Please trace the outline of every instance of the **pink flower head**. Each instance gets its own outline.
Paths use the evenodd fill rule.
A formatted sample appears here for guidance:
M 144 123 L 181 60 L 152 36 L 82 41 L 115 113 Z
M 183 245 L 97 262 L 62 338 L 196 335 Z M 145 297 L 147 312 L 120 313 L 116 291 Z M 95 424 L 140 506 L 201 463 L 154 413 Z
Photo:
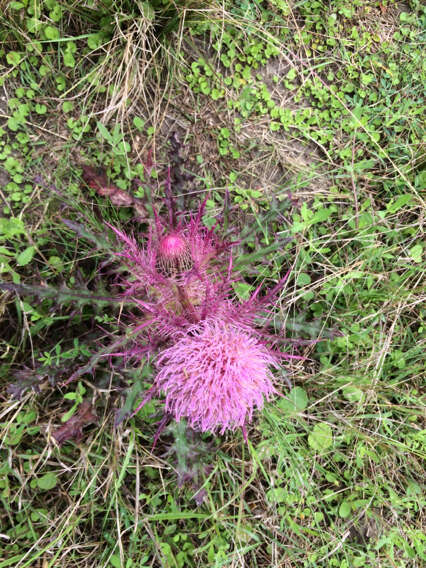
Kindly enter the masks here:
M 155 380 L 154 387 L 157 392 L 161 391 L 165 392 L 165 410 L 174 416 L 177 421 L 185 417 L 190 425 L 195 430 L 214 432 L 219 431 L 222 435 L 226 429 L 234 430 L 238 427 L 242 427 L 251 420 L 255 408 L 262 409 L 264 402 L 276 392 L 270 367 L 277 365 L 274 356 L 251 334 L 219 319 L 207 319 L 191 328 L 160 354 L 157 364 L 159 371 Z

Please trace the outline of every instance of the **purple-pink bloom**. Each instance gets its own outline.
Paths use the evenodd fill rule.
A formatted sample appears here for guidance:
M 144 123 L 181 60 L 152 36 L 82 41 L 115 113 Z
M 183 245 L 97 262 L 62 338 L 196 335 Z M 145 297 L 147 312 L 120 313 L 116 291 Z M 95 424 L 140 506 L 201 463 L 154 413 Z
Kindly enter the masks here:
M 159 371 L 155 379 L 154 389 L 165 393 L 165 409 L 177 420 L 185 418 L 194 430 L 224 433 L 227 429 L 234 430 L 251 421 L 254 409 L 261 409 L 266 401 L 276 392 L 270 367 L 277 366 L 276 360 L 267 348 L 252 334 L 220 319 L 207 319 L 193 326 L 170 346 L 160 353 L 157 363 Z

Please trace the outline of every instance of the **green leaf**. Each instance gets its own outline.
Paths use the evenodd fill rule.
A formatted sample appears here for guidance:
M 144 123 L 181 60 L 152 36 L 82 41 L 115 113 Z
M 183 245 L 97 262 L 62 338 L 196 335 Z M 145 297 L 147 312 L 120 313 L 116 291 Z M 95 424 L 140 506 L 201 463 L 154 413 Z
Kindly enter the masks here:
M 48 258 L 48 263 L 53 269 L 59 271 L 60 273 L 63 269 L 63 262 L 61 258 L 57 256 L 53 255 Z
M 130 146 L 127 142 L 123 141 L 119 142 L 121 143 L 115 143 L 113 149 L 113 153 L 118 156 L 124 156 L 130 152 Z
M 267 498 L 269 502 L 274 503 L 284 503 L 286 499 L 287 495 L 287 491 L 282 487 L 275 487 L 277 488 L 272 488 L 267 491 Z
M 6 56 L 7 63 L 14 66 L 18 65 L 23 58 L 23 54 L 15 51 L 10 51 Z
M 339 515 L 341 518 L 345 518 L 349 517 L 350 514 L 352 509 L 351 503 L 347 502 L 348 501 L 343 501 L 340 506 L 339 509 Z
M 30 263 L 34 255 L 35 250 L 35 246 L 29 246 L 22 252 L 17 256 L 16 261 L 19 266 L 24 266 Z
M 8 120 L 7 124 L 9 129 L 15 132 L 18 130 L 21 123 L 21 121 L 14 117 L 10 117 Z
M 241 301 L 248 300 L 250 296 L 253 289 L 253 287 L 249 284 L 245 282 L 234 282 L 233 285 L 234 290 L 238 297 Z
M 279 401 L 278 402 L 278 406 L 284 411 L 290 413 L 296 413 L 302 411 L 307 408 L 308 402 L 308 397 L 306 392 L 303 388 L 299 387 L 295 387 L 290 391 L 289 395 Z
M 396 202 L 392 200 L 386 207 L 386 208 L 391 214 L 395 213 L 403 207 L 412 201 L 412 195 L 410 194 L 404 194 L 397 197 Z
M 78 402 L 76 402 L 61 418 L 61 422 L 65 423 L 66 422 L 74 415 L 78 407 Z
M 301 287 L 307 285 L 311 283 L 311 277 L 306 273 L 300 273 L 297 279 L 297 285 Z
M 49 72 L 49 67 L 44 65 L 41 65 L 38 69 L 40 76 L 42 77 L 46 76 Z
M 110 564 L 113 568 L 122 568 L 122 565 L 121 560 L 119 555 L 112 555 L 109 560 Z
M 136 115 L 133 119 L 133 123 L 136 128 L 138 131 L 142 131 L 144 127 L 145 123 L 145 121 L 141 118 L 137 116 Z
M 2 246 L 0 246 L 0 254 L 3 255 L 10 256 L 14 256 L 13 252 L 10 251 L 6 248 Z
M 422 245 L 418 244 L 414 246 L 409 250 L 409 254 L 413 261 L 417 263 L 421 263 L 422 259 L 423 248 Z
M 21 234 L 25 234 L 25 230 L 23 221 L 18 218 L 14 218 L 8 219 L 5 217 L 0 217 L 0 234 L 4 234 L 7 238 L 11 238 L 14 236 Z
M 57 40 L 60 36 L 60 32 L 58 28 L 54 26 L 46 26 L 44 29 L 44 33 L 47 40 Z
M 73 68 L 75 67 L 75 59 L 73 55 L 70 51 L 65 51 L 63 54 L 63 58 L 64 64 L 66 67 Z
M 136 378 L 132 386 L 128 388 L 125 392 L 125 401 L 122 407 L 118 411 L 115 420 L 116 425 L 120 424 L 122 421 L 126 419 L 131 415 L 134 408 L 143 391 L 143 386 L 142 381 L 138 378 Z
M 5 440 L 6 445 L 12 445 L 10 446 L 18 445 L 25 431 L 25 424 L 18 426 L 12 425 Z
M 102 137 L 106 140 L 111 144 L 114 144 L 114 140 L 113 138 L 107 129 L 102 123 L 98 121 L 97 124 L 98 129 Z
M 234 265 L 235 267 L 239 267 L 255 262 L 260 258 L 265 258 L 267 254 L 274 252 L 282 247 L 282 243 L 278 239 L 274 243 L 266 247 L 259 249 L 254 252 L 245 255 L 241 255 L 238 259 L 235 260 Z
M 351 385 L 349 385 L 343 389 L 343 394 L 344 398 L 350 402 L 360 402 L 364 399 L 364 394 L 362 390 L 355 386 Z
M 64 395 L 64 399 L 71 400 L 76 400 L 77 396 L 77 393 L 73 392 L 69 392 Z
M 57 85 L 58 92 L 59 91 L 61 91 L 65 89 L 66 83 L 65 78 L 62 76 L 58 76 L 55 78 Z
M 154 20 L 156 16 L 155 17 L 156 12 L 154 8 L 155 4 L 151 2 L 143 2 L 140 4 L 140 8 L 144 18 L 149 21 L 150 21 Z
M 49 15 L 50 19 L 55 22 L 59 22 L 62 16 L 62 9 L 59 3 L 57 4 L 56 4 L 50 12 Z
M 153 521 L 164 521 L 175 520 L 198 519 L 205 519 L 209 518 L 209 513 L 203 513 L 188 511 L 177 511 L 175 512 L 169 512 L 152 514 L 146 515 L 146 518 Z
M 27 18 L 26 22 L 26 26 L 29 33 L 35 33 L 41 28 L 42 24 L 42 23 L 39 19 L 35 17 L 30 17 L 32 18 Z
M 47 109 L 46 105 L 38 103 L 35 105 L 35 109 L 36 113 L 41 115 L 46 114 L 47 110 Z
M 314 215 L 310 221 L 310 225 L 311 224 L 319 223 L 325 221 L 330 217 L 333 212 L 334 211 L 330 208 L 322 208 L 317 211 L 316 211 Z
M 70 101 L 64 101 L 63 105 L 62 103 L 62 108 L 63 112 L 67 113 L 73 110 L 74 106 L 74 104 Z
M 87 39 L 87 42 L 89 49 L 94 50 L 98 49 L 99 47 L 102 43 L 102 37 L 99 33 L 95 33 L 90 35 L 89 35 Z
M 375 80 L 373 79 L 375 79 L 373 74 L 363 74 L 365 73 L 361 74 L 361 81 L 363 85 L 368 85 L 372 82 Z
M 37 484 L 39 488 L 46 491 L 47 490 L 53 489 L 57 484 L 57 477 L 55 473 L 49 472 L 37 480 Z
M 329 448 L 333 442 L 332 431 L 329 425 L 325 423 L 316 424 L 308 438 L 308 442 L 310 447 L 317 451 L 320 451 Z
M 296 411 L 301 411 L 307 408 L 308 402 L 308 397 L 306 392 L 303 388 L 299 387 L 295 387 L 290 391 L 289 399 L 292 403 Z
M 290 81 L 296 78 L 297 74 L 295 68 L 291 68 L 288 72 L 286 76 L 286 78 L 290 80 Z

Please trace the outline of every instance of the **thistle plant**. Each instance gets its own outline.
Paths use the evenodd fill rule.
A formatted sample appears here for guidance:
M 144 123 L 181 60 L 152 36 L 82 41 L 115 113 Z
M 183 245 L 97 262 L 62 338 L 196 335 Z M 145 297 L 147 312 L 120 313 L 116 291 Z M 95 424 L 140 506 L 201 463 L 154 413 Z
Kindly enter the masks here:
M 115 250 L 112 254 L 119 266 L 111 272 L 120 290 L 119 296 L 110 297 L 66 288 L 56 291 L 37 286 L 27 287 L 11 284 L 0 284 L 0 288 L 41 297 L 52 296 L 82 303 L 101 301 L 123 306 L 119 321 L 125 332 L 117 340 L 96 352 L 85 366 L 76 361 L 77 369 L 68 374 L 67 384 L 88 373 L 93 373 L 104 358 L 122 357 L 125 364 L 152 362 L 155 371 L 152 382 L 139 404 L 128 404 L 116 414 L 116 424 L 139 410 L 154 397 L 164 400 L 164 415 L 157 435 L 170 419 L 183 420 L 195 432 L 223 433 L 241 428 L 246 438 L 246 426 L 271 398 L 280 393 L 274 373 L 279 372 L 282 362 L 301 357 L 284 352 L 282 347 L 288 339 L 268 331 L 273 305 L 287 278 L 288 273 L 269 291 L 264 292 L 260 285 L 246 301 L 240 301 L 234 291 L 234 284 L 243 278 L 234 268 L 233 251 L 238 243 L 221 237 L 222 227 L 220 221 L 210 229 L 204 225 L 205 201 L 195 213 L 178 212 L 173 196 L 172 181 L 181 179 L 168 168 L 166 185 L 165 214 L 160 215 L 151 203 L 153 215 L 146 234 L 138 239 L 108 224 L 115 236 Z M 87 166 L 83 171 L 87 183 L 101 195 L 116 195 L 117 190 L 104 175 Z M 37 388 L 39 382 L 47 374 L 52 385 L 56 382 L 51 373 L 63 376 L 67 372 L 59 367 L 26 374 L 25 385 L 12 385 L 11 392 L 22 392 L 28 388 Z M 64 219 L 66 226 L 97 245 L 102 241 L 98 236 L 91 236 L 83 225 Z M 136 211 L 145 223 L 144 210 L 139 202 Z M 101 245 L 111 254 L 111 242 Z M 108 240 L 103 235 L 102 244 Z
M 260 298 L 260 286 L 248 300 L 241 302 L 236 298 L 232 285 L 240 277 L 233 269 L 232 250 L 233 244 L 220 239 L 215 227 L 208 229 L 203 225 L 204 202 L 195 216 L 176 222 L 174 211 L 169 211 L 168 221 L 156 215 L 154 225 L 149 232 L 145 243 L 140 244 L 119 230 L 114 230 L 123 248 L 117 255 L 126 266 L 130 276 L 121 282 L 124 297 L 131 298 L 140 309 L 140 314 L 133 315 L 132 331 L 137 334 L 135 340 L 119 354 L 129 359 L 150 356 L 155 358 L 156 373 L 152 385 L 135 412 L 154 396 L 163 397 L 166 415 L 178 421 L 184 418 L 192 429 L 202 432 L 223 433 L 240 427 L 245 435 L 247 423 L 252 420 L 255 410 L 259 410 L 277 391 L 272 370 L 279 367 L 280 361 L 295 357 L 276 349 L 280 338 L 269 334 L 264 320 L 262 327 L 258 323 L 261 316 L 265 319 L 268 309 L 285 281 L 287 275 L 268 293 Z

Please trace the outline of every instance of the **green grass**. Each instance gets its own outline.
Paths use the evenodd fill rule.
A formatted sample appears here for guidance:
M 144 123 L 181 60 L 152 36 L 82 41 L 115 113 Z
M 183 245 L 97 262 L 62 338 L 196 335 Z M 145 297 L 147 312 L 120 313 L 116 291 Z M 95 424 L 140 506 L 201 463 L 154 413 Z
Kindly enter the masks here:
M 116 2 L 78 4 L 54 0 L 38 3 L 20 1 L 5 6 L 0 19 L 2 96 L 0 102 L 0 280 L 9 286 L 0 297 L 1 444 L 0 449 L 0 567 L 175 567 L 205 566 L 296 567 L 420 567 L 424 561 L 424 331 L 424 37 L 426 14 L 421 2 L 361 1 L 245 2 L 216 5 Z M 271 285 L 291 267 L 292 273 L 276 305 L 276 333 L 322 341 L 302 347 L 303 360 L 290 363 L 276 381 L 287 398 L 277 398 L 255 417 L 246 446 L 240 433 L 195 442 L 182 439 L 179 427 L 171 426 L 151 449 L 162 405 L 155 401 L 116 429 L 113 420 L 120 407 L 130 411 L 151 380 L 151 368 L 111 367 L 98 358 L 95 369 L 65 387 L 66 379 L 116 338 L 119 307 L 107 300 L 116 290 L 107 270 L 116 244 L 105 222 L 136 232 L 146 231 L 146 221 L 131 207 L 119 207 L 81 183 L 81 165 L 103 166 L 115 185 L 145 202 L 150 195 L 160 204 L 165 171 L 170 160 L 169 132 L 176 131 L 184 143 L 182 160 L 193 180 L 175 185 L 179 205 L 191 209 L 207 195 L 206 225 L 213 223 L 229 191 L 230 211 L 226 230 L 242 238 L 234 262 L 246 279 L 235 291 L 243 297 L 263 281 Z M 56 445 L 53 435 L 85 398 L 96 408 L 97 420 L 84 428 L 81 440 Z M 197 507 L 194 486 L 177 484 L 188 450 L 207 498 Z M 149 176 L 143 176 L 149 149 L 155 164 Z M 16 400 L 7 389 L 11 383 L 23 392 Z

